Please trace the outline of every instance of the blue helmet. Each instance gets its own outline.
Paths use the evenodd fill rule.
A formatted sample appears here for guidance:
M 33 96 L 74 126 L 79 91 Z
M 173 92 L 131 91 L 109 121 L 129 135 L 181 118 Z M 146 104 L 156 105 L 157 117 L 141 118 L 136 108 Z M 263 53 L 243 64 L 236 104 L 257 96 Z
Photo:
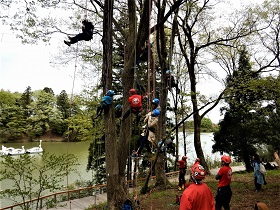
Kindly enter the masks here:
M 154 109 L 152 112 L 152 115 L 156 117 L 160 115 L 160 111 L 158 109 Z
M 108 90 L 107 95 L 112 97 L 113 95 L 114 97 L 115 92 L 112 90 Z
M 152 102 L 154 104 L 158 105 L 159 103 L 159 99 L 158 98 L 154 98 Z
M 121 105 L 119 104 L 117 104 L 115 108 L 116 110 L 120 110 L 121 109 Z
M 165 74 L 166 73 L 167 74 L 171 74 L 171 70 L 166 70 Z

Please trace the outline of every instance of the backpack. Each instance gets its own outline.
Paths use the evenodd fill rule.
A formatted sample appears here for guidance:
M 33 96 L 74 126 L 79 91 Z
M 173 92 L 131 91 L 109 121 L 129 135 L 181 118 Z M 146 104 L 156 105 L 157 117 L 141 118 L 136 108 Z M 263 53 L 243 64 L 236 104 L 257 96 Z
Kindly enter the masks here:
M 259 171 L 263 174 L 267 173 L 266 172 L 266 170 L 263 164 L 261 162 L 260 165 L 260 170 Z
M 132 202 L 128 199 L 123 203 L 122 208 L 122 210 L 133 210 L 133 206 Z

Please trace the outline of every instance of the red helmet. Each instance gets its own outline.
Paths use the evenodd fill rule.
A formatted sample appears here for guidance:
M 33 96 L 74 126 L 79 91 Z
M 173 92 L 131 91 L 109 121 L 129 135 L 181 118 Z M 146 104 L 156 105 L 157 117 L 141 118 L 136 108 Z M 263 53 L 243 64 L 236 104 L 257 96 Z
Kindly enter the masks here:
M 135 89 L 131 89 L 130 88 L 129 93 L 132 95 L 136 94 L 136 90 Z
M 186 160 L 188 158 L 186 156 L 182 156 L 182 160 Z
M 230 164 L 231 163 L 231 159 L 230 156 L 223 155 L 221 158 L 221 161 L 226 162 L 224 163 Z
M 196 180 L 200 180 L 204 179 L 206 175 L 206 171 L 204 170 L 203 166 L 202 166 L 198 164 L 199 165 L 193 165 L 191 168 L 191 174 L 192 178 L 194 178 Z

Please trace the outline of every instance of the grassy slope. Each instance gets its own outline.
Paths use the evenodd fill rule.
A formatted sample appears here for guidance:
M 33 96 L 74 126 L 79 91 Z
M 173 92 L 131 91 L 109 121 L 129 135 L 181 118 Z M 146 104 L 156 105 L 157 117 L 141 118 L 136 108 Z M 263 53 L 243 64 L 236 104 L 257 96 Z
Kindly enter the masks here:
M 231 201 L 231 210 L 250 210 L 254 209 L 254 205 L 256 201 L 261 201 L 267 204 L 270 210 L 276 210 L 280 209 L 279 205 L 280 197 L 280 170 L 268 171 L 266 178 L 268 185 L 262 186 L 262 192 L 255 192 L 254 189 L 253 173 L 239 172 L 235 172 L 233 175 L 231 186 L 233 193 Z M 139 195 L 139 199 L 141 203 L 141 209 L 168 210 L 178 210 L 179 206 L 175 203 L 176 199 L 176 195 L 180 195 L 184 192 L 177 190 L 177 181 L 173 181 L 168 189 L 162 190 L 153 189 L 149 194 Z M 214 175 L 206 177 L 205 182 L 211 189 L 215 197 L 217 187 L 217 182 L 214 178 Z M 100 206 L 98 207 L 88 208 L 90 209 L 104 209 Z

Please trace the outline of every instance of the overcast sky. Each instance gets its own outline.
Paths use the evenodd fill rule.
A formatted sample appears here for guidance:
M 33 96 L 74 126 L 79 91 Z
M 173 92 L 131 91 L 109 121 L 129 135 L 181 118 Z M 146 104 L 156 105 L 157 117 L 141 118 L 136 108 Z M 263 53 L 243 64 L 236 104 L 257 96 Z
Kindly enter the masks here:
M 57 38 L 52 40 L 52 46 L 46 46 L 45 44 L 33 45 L 22 45 L 20 41 L 15 36 L 12 31 L 0 24 L 0 89 L 9 90 L 12 92 L 24 92 L 29 85 L 33 91 L 47 87 L 52 88 L 55 94 L 59 94 L 62 90 L 66 90 L 67 93 L 72 93 L 72 88 L 74 93 L 79 93 L 82 89 L 82 81 L 77 77 L 73 81 L 75 69 L 75 65 L 73 64 L 65 68 L 55 68 L 50 65 L 51 59 L 51 55 L 57 53 L 57 47 L 68 47 L 63 44 L 63 37 Z M 210 82 L 200 87 L 208 90 L 208 94 L 215 93 L 218 87 L 216 82 Z M 219 106 L 207 116 L 214 122 L 217 123 L 221 117 L 219 114 Z

